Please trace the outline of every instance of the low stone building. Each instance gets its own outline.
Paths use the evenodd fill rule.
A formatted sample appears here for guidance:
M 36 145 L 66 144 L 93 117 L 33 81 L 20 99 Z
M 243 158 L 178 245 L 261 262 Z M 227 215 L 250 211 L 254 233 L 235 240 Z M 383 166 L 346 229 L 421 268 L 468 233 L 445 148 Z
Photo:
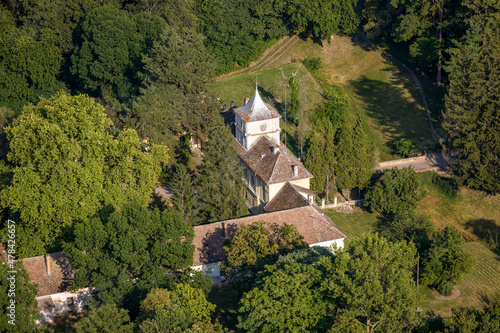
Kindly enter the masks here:
M 23 264 L 32 281 L 38 284 L 38 291 L 36 299 L 38 303 L 38 310 L 41 316 L 37 323 L 42 324 L 53 323 L 58 317 L 62 317 L 80 312 L 86 304 L 86 299 L 91 295 L 91 291 L 87 288 L 81 289 L 76 292 L 69 292 L 69 288 L 74 278 L 74 273 L 69 262 L 62 252 L 58 252 L 39 256 L 22 259 Z
M 199 270 L 212 277 L 213 281 L 217 284 L 223 282 L 225 278 L 221 273 L 220 266 L 222 262 L 226 259 L 226 254 L 223 248 L 225 239 L 236 232 L 242 226 L 250 225 L 255 222 L 264 221 L 268 225 L 275 223 L 282 226 L 285 222 L 295 226 L 304 237 L 305 242 L 311 246 L 321 246 L 329 248 L 334 245 L 338 248 L 343 248 L 345 235 L 339 227 L 320 209 L 315 204 L 310 204 L 303 200 L 306 204 L 300 207 L 276 211 L 267 213 L 202 225 L 194 227 L 195 235 L 193 242 L 195 246 L 194 261 L 192 268 Z M 280 202 L 286 206 L 290 202 Z

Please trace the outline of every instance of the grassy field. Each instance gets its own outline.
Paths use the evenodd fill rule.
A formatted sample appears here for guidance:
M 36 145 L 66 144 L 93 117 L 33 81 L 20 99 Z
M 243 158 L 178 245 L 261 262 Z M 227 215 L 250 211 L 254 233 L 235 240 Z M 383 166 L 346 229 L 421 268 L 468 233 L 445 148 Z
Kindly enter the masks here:
M 422 181 L 428 195 L 420 202 L 420 211 L 430 216 L 435 225 L 439 228 L 443 228 L 447 226 L 452 226 L 461 231 L 466 239 L 471 241 L 483 239 L 488 236 L 498 237 L 500 241 L 500 196 L 495 196 L 487 195 L 483 192 L 462 188 L 456 198 L 450 198 L 440 192 L 437 187 L 433 185 L 431 180 L 433 172 L 420 173 Z
M 417 150 L 433 148 L 436 143 L 431 137 L 431 133 L 418 91 L 406 71 L 390 62 L 379 53 L 362 47 L 347 37 L 334 36 L 330 43 L 325 42 L 323 46 L 314 43 L 310 40 L 301 40 L 296 36 L 284 38 L 271 47 L 263 57 L 248 68 L 223 76 L 210 85 L 210 90 L 220 98 L 221 104 L 229 104 L 232 99 L 237 105 L 241 105 L 244 98 L 252 95 L 256 77 L 261 87 L 260 91 L 265 100 L 271 101 L 279 111 L 283 110 L 285 95 L 285 81 L 282 76 L 281 69 L 286 76 L 298 68 L 302 59 L 315 56 L 321 57 L 324 65 L 318 72 L 319 79 L 324 83 L 341 86 L 349 97 L 352 111 L 366 116 L 368 136 L 376 145 L 381 161 L 397 158 L 393 153 L 392 146 L 393 142 L 402 137 L 410 138 L 415 142 Z M 297 73 L 301 79 L 302 101 L 307 112 L 323 100 L 321 87 L 302 66 Z
M 464 249 L 472 259 L 473 264 L 471 272 L 467 273 L 462 282 L 455 288 L 461 292 L 458 297 L 443 298 L 435 291 L 425 287 L 420 289 L 423 301 L 422 307 L 426 316 L 431 317 L 440 316 L 444 317 L 451 316 L 451 308 L 459 306 L 474 306 L 480 309 L 484 304 L 484 300 L 500 292 L 500 256 L 486 247 L 484 243 L 479 241 L 490 235 L 500 239 L 500 196 L 487 196 L 482 192 L 472 190 L 462 189 L 458 196 L 454 198 L 444 195 L 431 180 L 434 173 L 428 172 L 420 174 L 425 191 L 427 196 L 420 202 L 419 211 L 429 215 L 438 230 L 450 225 L 460 230 L 468 241 L 464 245 Z M 347 234 L 346 244 L 358 238 L 364 233 L 371 233 L 376 232 L 378 223 L 383 222 L 383 218 L 375 214 L 360 210 L 349 213 L 342 213 L 331 210 L 326 210 L 327 215 Z
M 255 81 L 258 80 L 259 88 L 259 92 L 264 101 L 269 102 L 280 112 L 284 111 L 284 104 L 285 90 L 287 90 L 286 81 L 282 76 L 289 77 L 291 73 L 297 72 L 297 76 L 301 79 L 301 101 L 305 111 L 311 110 L 319 103 L 323 100 L 323 92 L 320 86 L 299 61 L 294 63 L 286 64 L 279 68 L 273 68 L 257 73 L 243 73 L 231 76 L 218 80 L 209 87 L 210 90 L 215 96 L 220 98 L 220 103 L 229 107 L 230 101 L 234 101 L 236 105 L 243 105 L 244 98 L 253 96 L 255 89 Z M 291 93 L 288 90 L 287 94 Z
M 492 252 L 480 242 L 469 242 L 464 245 L 465 252 L 471 257 L 473 265 L 471 272 L 467 273 L 462 282 L 455 287 L 461 293 L 456 297 L 441 297 L 439 293 L 428 288 L 421 288 L 421 294 L 423 299 L 422 308 L 427 316 L 432 317 L 438 316 L 445 317 L 451 316 L 453 307 L 463 306 L 464 307 L 473 306 L 480 309 L 484 306 L 487 299 L 500 292 L 500 261 L 499 256 Z

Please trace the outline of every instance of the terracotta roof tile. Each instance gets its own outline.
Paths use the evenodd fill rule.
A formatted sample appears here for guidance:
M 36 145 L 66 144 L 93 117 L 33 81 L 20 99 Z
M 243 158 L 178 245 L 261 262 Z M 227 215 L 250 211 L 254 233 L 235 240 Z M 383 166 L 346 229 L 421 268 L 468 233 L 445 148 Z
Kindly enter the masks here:
M 264 221 L 270 223 L 276 223 L 281 226 L 284 222 L 295 225 L 300 233 L 304 236 L 304 240 L 309 244 L 314 244 L 347 237 L 342 230 L 325 214 L 319 208 L 314 205 L 309 205 L 303 207 L 250 216 L 208 224 L 197 226 L 194 227 L 195 236 L 193 242 L 195 246 L 194 261 L 193 266 L 197 266 L 221 261 L 225 259 L 226 255 L 223 249 L 224 235 L 229 236 L 235 233 L 241 226 L 248 225 L 258 221 Z
M 248 151 L 243 148 L 238 142 L 238 156 L 267 184 L 281 183 L 295 180 L 312 178 L 313 176 L 293 154 L 286 146 L 277 143 L 270 139 L 266 136 L 262 136 L 252 145 Z M 294 176 L 293 165 L 296 165 L 298 169 L 298 175 Z
M 278 192 L 268 204 L 263 208 L 267 212 L 271 212 L 301 207 L 309 205 L 305 198 L 295 189 L 293 185 L 287 182 Z
M 38 291 L 37 296 L 42 296 L 54 294 L 67 291 L 74 278 L 74 273 L 68 261 L 62 252 L 55 253 L 22 259 L 23 263 L 32 281 L 38 284 Z M 45 256 L 48 256 L 50 267 L 50 275 L 47 274 L 47 269 L 45 260 Z

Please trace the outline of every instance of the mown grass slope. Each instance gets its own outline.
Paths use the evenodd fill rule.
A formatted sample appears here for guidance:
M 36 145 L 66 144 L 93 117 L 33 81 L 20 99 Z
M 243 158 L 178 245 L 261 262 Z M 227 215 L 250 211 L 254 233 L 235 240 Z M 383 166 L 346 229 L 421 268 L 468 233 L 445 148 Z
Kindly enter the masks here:
M 393 151 L 393 142 L 402 137 L 410 138 L 415 142 L 417 150 L 433 148 L 436 143 L 432 138 L 423 105 L 416 87 L 406 71 L 385 58 L 378 52 L 364 48 L 348 37 L 334 36 L 328 44 L 326 40 L 322 46 L 309 40 L 301 40 L 296 36 L 284 38 L 272 46 L 261 59 L 253 63 L 249 68 L 225 75 L 215 80 L 210 89 L 216 96 L 220 97 L 221 105 L 234 101 L 236 105 L 242 105 L 244 97 L 251 97 L 256 78 L 262 88 L 261 92 L 265 99 L 272 101 L 280 111 L 284 109 L 285 91 L 286 84 L 281 71 L 287 76 L 301 65 L 300 60 L 310 57 L 321 57 L 324 65 L 318 72 L 317 78 L 323 83 L 341 86 L 349 97 L 352 112 L 364 115 L 366 120 L 368 135 L 378 149 L 378 159 L 382 161 L 397 158 Z M 315 105 L 322 102 L 322 88 L 302 66 L 297 73 L 302 81 L 301 85 L 302 93 L 301 98 L 306 111 L 313 109 Z

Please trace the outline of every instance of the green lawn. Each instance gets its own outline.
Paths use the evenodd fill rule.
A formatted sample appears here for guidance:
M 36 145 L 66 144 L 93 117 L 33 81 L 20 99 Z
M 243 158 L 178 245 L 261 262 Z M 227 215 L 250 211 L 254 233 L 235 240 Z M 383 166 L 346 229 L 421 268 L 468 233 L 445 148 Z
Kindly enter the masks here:
M 217 97 L 220 98 L 221 105 L 226 104 L 228 108 L 233 100 L 237 106 L 242 106 L 245 97 L 251 98 L 255 91 L 255 83 L 257 78 L 259 89 L 259 93 L 265 102 L 270 102 L 279 112 L 283 112 L 285 105 L 285 91 L 286 91 L 288 103 L 290 91 L 287 87 L 287 83 L 283 76 L 287 77 L 296 72 L 301 81 L 301 101 L 305 111 L 311 110 L 319 103 L 323 100 L 323 92 L 321 88 L 308 71 L 298 62 L 282 66 L 281 68 L 273 68 L 256 73 L 248 73 L 244 72 L 217 80 L 209 86 L 209 90 Z
M 472 306 L 481 309 L 485 304 L 485 299 L 491 297 L 500 292 L 500 256 L 494 253 L 487 248 L 480 242 L 469 242 L 463 245 L 465 252 L 471 257 L 473 265 L 471 272 L 467 273 L 462 282 L 455 287 L 461 292 L 458 297 L 451 299 L 439 299 L 439 293 L 428 288 L 421 288 L 421 294 L 423 298 L 422 307 L 426 315 L 431 317 L 436 316 L 448 317 L 452 315 L 451 308 L 461 306 L 465 307 Z
M 455 287 L 461 292 L 458 297 L 452 299 L 440 298 L 438 293 L 426 287 L 420 289 L 423 302 L 421 306 L 427 316 L 431 317 L 438 316 L 446 317 L 451 315 L 451 308 L 459 306 L 474 306 L 480 309 L 484 304 L 484 300 L 500 292 L 500 256 L 486 247 L 484 243 L 478 241 L 489 235 L 500 237 L 500 196 L 488 196 L 478 191 L 463 189 L 456 198 L 451 198 L 441 193 L 431 180 L 434 173 L 427 172 L 420 175 L 427 196 L 421 201 L 419 209 L 423 213 L 428 214 L 438 229 L 448 226 L 453 226 L 460 230 L 469 241 L 464 244 L 464 249 L 471 257 L 473 264 L 471 272 L 467 273 L 461 283 Z M 371 233 L 377 231 L 377 224 L 383 219 L 375 214 L 360 210 L 352 213 L 342 213 L 331 210 L 324 211 L 347 235 L 346 243 L 358 238 L 364 233 Z
M 348 236 L 345 241 L 347 245 L 351 241 L 360 238 L 363 233 L 372 233 L 376 231 L 376 227 L 378 222 L 380 218 L 376 214 L 372 214 L 361 210 L 350 213 L 343 213 L 337 212 L 332 209 L 328 209 L 324 211 L 344 232 Z
M 310 40 L 300 40 L 296 37 L 286 37 L 271 47 L 265 55 L 251 67 L 216 79 L 209 87 L 210 91 L 220 98 L 221 105 L 225 104 L 229 106 L 231 100 L 237 105 L 242 105 L 244 98 L 253 96 L 255 80 L 258 80 L 261 94 L 266 101 L 271 101 L 280 112 L 284 110 L 285 90 L 285 82 L 281 71 L 287 76 L 301 65 L 301 60 L 309 56 L 321 56 L 324 66 L 319 71 L 317 76 L 323 83 L 341 86 L 349 97 L 352 112 L 360 114 L 366 118 L 368 137 L 376 145 L 378 154 L 377 158 L 381 161 L 397 158 L 393 151 L 392 143 L 403 136 L 414 140 L 417 151 L 434 148 L 436 143 L 432 138 L 422 101 L 416 87 L 405 70 L 397 66 L 377 52 L 362 47 L 347 37 L 334 36 L 330 43 L 325 42 L 323 46 L 314 43 Z M 312 110 L 317 104 L 323 101 L 323 90 L 308 71 L 301 67 L 298 74 L 301 79 L 301 100 L 306 111 Z M 422 81 L 425 90 L 429 81 Z M 441 112 L 434 109 L 436 116 Z

